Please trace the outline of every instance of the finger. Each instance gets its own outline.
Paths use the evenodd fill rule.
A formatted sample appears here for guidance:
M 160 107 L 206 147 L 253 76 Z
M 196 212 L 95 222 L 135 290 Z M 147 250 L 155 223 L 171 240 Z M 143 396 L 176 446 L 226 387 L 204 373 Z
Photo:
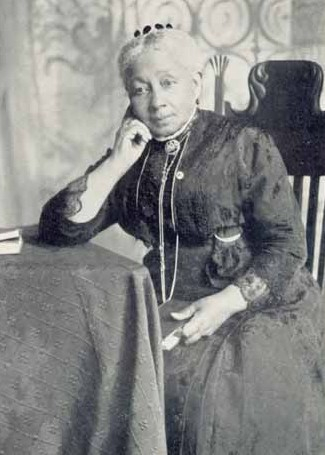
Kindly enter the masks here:
M 141 129 L 139 128 L 137 131 L 137 132 L 141 137 L 143 141 L 147 143 L 148 142 L 152 139 L 152 136 L 150 132 L 147 128 Z
M 147 127 L 146 127 L 140 123 L 141 124 L 136 124 L 132 123 L 132 124 L 125 126 L 123 130 L 123 135 L 124 137 L 128 137 L 138 144 L 141 144 L 142 142 L 146 143 L 150 141 L 152 137 L 150 132 Z
M 202 336 L 204 337 L 208 337 L 214 334 L 216 330 L 216 328 L 214 329 L 209 329 L 205 331 L 203 331 Z
M 149 129 L 144 123 L 137 119 L 131 118 L 127 118 L 129 119 L 126 119 L 123 125 L 126 128 L 134 128 L 138 130 L 142 135 L 147 136 L 151 138 L 152 137 L 151 133 Z
M 144 140 L 144 138 L 138 133 L 136 133 L 133 138 L 132 141 L 132 142 L 136 144 L 136 145 L 147 144 L 148 141 Z
M 193 303 L 191 304 L 182 310 L 178 312 L 172 312 L 170 313 L 173 318 L 180 321 L 188 319 L 193 316 L 196 311 L 196 305 Z
M 202 336 L 203 335 L 199 332 L 197 332 L 190 337 L 185 340 L 185 344 L 187 345 L 192 344 L 200 340 Z
M 136 132 L 131 140 L 132 142 L 133 143 L 140 146 L 146 146 L 150 139 L 150 138 L 145 137 L 141 135 L 141 134 L 137 132 L 137 134 Z
M 185 338 L 189 338 L 196 334 L 197 332 L 202 333 L 202 322 L 200 319 L 200 318 L 195 315 L 194 315 L 192 319 L 183 326 L 183 335 Z

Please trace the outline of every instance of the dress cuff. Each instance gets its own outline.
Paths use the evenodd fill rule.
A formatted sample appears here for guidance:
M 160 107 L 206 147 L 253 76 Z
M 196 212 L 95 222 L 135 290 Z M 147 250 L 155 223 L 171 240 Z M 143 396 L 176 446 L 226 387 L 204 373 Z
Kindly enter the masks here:
M 80 199 L 81 196 L 87 189 L 88 174 L 85 174 L 72 182 L 66 187 L 65 191 L 65 197 L 64 206 L 62 212 L 64 217 L 69 218 L 81 211 L 82 207 L 82 203 Z
M 247 302 L 248 308 L 253 308 L 259 304 L 261 300 L 269 295 L 270 289 L 266 281 L 260 277 L 256 274 L 254 269 L 251 266 L 241 277 L 237 278 L 233 284 L 239 288 L 242 295 L 246 302 Z

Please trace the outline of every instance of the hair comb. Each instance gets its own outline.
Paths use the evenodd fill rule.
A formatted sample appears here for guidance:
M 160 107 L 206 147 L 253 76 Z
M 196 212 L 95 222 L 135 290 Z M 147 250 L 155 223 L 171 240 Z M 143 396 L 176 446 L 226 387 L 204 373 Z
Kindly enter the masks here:
M 150 32 L 162 30 L 167 29 L 173 29 L 173 28 L 172 24 L 168 23 L 164 26 L 164 25 L 160 23 L 156 23 L 154 26 L 146 25 L 142 30 L 142 31 L 138 29 L 134 32 L 134 37 L 138 37 L 141 35 L 145 35 L 150 33 Z

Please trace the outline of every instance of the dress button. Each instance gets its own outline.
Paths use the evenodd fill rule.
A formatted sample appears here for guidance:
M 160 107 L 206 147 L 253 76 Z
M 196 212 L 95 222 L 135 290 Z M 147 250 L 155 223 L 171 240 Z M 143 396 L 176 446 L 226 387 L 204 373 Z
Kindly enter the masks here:
M 178 171 L 176 174 L 176 178 L 179 180 L 182 180 L 184 177 L 184 173 L 182 171 Z

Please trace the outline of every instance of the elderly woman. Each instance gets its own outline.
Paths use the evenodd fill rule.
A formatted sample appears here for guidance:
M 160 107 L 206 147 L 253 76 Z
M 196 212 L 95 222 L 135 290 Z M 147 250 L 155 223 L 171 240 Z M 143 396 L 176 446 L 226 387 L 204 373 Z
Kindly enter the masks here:
M 167 439 L 170 454 L 231 455 L 325 454 L 324 392 L 320 355 L 323 319 L 321 299 L 318 288 L 304 267 L 306 257 L 304 231 L 283 163 L 270 135 L 198 108 L 203 60 L 193 39 L 184 32 L 157 24 L 153 27 L 148 26 L 123 47 L 119 60 L 120 71 L 130 102 L 112 149 L 80 178 L 70 184 L 44 206 L 40 223 L 40 236 L 46 242 L 58 245 L 74 245 L 86 241 L 115 222 L 150 247 L 144 261 L 150 271 L 159 302 L 180 326 L 181 344 L 165 354 Z M 178 312 L 180 301 L 188 303 Z

